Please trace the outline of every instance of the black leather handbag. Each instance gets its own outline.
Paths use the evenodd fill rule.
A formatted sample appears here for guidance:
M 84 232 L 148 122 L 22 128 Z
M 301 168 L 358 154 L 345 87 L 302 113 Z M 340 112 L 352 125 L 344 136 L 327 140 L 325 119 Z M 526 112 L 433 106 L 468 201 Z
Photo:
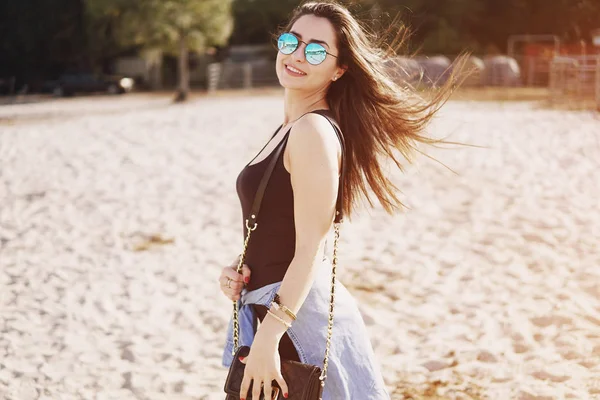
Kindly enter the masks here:
M 322 369 L 316 366 L 291 360 L 282 360 L 281 365 L 281 372 L 288 386 L 289 391 L 287 400 L 315 400 L 321 398 L 323 388 L 321 379 Z M 245 365 L 239 361 L 238 356 L 248 356 L 250 349 L 248 346 L 241 346 L 235 354 L 234 360 L 225 383 L 226 400 L 240 400 L 240 389 L 244 373 L 244 369 Z M 280 394 L 280 388 L 274 380 L 273 385 L 274 394 L 272 399 L 283 399 L 283 393 Z M 248 391 L 247 400 L 252 399 L 252 383 Z M 264 399 L 264 395 L 261 391 L 261 400 Z
M 339 228 L 343 221 L 342 204 L 343 185 L 345 173 L 345 151 L 344 140 L 338 125 L 326 114 L 327 110 L 317 110 L 311 112 L 321 114 L 329 120 L 340 140 L 342 151 L 342 160 L 335 219 L 334 220 L 334 242 L 332 260 L 331 288 L 330 295 L 328 328 L 325 355 L 322 369 L 317 366 L 290 360 L 281 359 L 281 372 L 288 386 L 289 391 L 287 400 L 321 400 L 326 377 L 333 325 L 337 258 L 337 248 L 339 237 Z M 239 361 L 240 356 L 247 356 L 250 350 L 248 346 L 239 347 L 238 301 L 233 301 L 233 329 L 234 351 L 233 358 L 224 387 L 226 395 L 226 400 L 240 400 L 240 389 L 244 374 L 245 364 Z M 257 227 L 257 222 L 261 203 L 270 177 L 287 139 L 287 136 L 276 148 L 258 187 L 249 216 L 246 220 L 247 233 L 243 249 L 236 271 L 240 272 L 245 261 L 246 252 L 251 234 Z M 272 385 L 274 390 L 273 399 L 284 400 L 283 394 L 277 382 L 273 380 Z M 252 383 L 251 383 L 246 400 L 252 399 Z M 264 399 L 264 395 L 261 391 L 260 400 Z

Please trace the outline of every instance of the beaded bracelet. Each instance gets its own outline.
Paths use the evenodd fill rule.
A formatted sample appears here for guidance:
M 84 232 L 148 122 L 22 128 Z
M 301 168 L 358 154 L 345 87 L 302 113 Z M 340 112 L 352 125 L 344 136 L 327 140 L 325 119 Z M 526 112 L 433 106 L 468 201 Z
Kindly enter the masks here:
M 286 326 L 288 329 L 291 328 L 291 324 L 288 322 L 284 320 L 269 310 L 267 310 L 267 313 Z
M 295 314 L 288 308 L 285 305 L 281 304 L 280 298 L 278 294 L 275 294 L 273 302 L 271 304 L 275 309 L 280 310 L 281 310 L 287 314 L 292 320 L 296 320 L 297 318 Z

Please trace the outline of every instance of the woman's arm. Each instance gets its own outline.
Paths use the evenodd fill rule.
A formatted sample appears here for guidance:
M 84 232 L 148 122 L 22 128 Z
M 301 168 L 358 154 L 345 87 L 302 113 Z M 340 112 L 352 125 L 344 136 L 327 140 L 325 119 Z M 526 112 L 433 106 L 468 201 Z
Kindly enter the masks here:
M 278 292 L 282 303 L 296 313 L 304 302 L 311 288 L 316 270 L 321 261 L 325 240 L 334 218 L 338 187 L 341 156 L 341 148 L 334 129 L 326 119 L 315 114 L 307 114 L 294 124 L 288 140 L 288 161 L 294 199 L 294 213 L 296 237 L 296 245 L 294 257 L 288 268 Z M 287 385 L 280 372 L 279 342 L 287 327 L 268 315 L 263 320 L 256 334 L 248 357 L 243 361 L 246 365 L 245 371 L 240 390 L 241 398 L 245 398 L 251 381 L 253 381 L 253 398 L 260 398 L 261 383 L 264 383 L 264 393 L 271 394 L 271 381 L 276 380 L 287 398 Z
M 312 285 L 317 266 L 321 263 L 325 240 L 333 221 L 337 197 L 341 156 L 341 147 L 336 134 L 329 121 L 316 114 L 308 114 L 294 124 L 288 140 L 288 161 L 294 199 L 294 214 L 296 237 L 294 257 L 288 268 L 278 292 L 282 303 L 296 313 L 304 302 Z M 263 330 L 262 334 L 279 340 L 285 332 L 285 326 L 272 318 L 265 318 L 259 330 Z

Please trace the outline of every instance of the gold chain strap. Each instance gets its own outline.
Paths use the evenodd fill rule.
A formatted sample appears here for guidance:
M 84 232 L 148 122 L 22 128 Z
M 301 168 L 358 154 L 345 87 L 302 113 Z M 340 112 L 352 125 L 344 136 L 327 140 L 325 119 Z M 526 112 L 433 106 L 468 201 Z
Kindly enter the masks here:
M 339 231 L 341 223 L 334 223 L 334 242 L 332 260 L 331 286 L 330 293 L 329 313 L 327 333 L 326 346 L 322 372 L 320 378 L 322 387 L 324 387 L 327 376 L 328 363 L 333 327 L 334 312 L 335 290 L 337 260 L 338 241 L 340 236 Z
M 234 356 L 239 346 L 239 328 L 238 305 L 238 301 L 233 299 L 233 331 L 234 345 L 232 349 L 232 356 Z M 247 235 L 244 242 L 243 251 L 240 256 L 236 272 L 241 273 L 243 265 L 244 264 L 249 241 L 251 233 L 257 228 L 257 221 L 252 228 L 249 225 L 249 221 L 247 218 L 246 223 L 247 231 Z
M 339 233 L 341 222 L 339 223 L 334 223 L 334 242 L 332 258 L 332 268 L 330 294 L 329 312 L 327 333 L 326 346 L 321 376 L 319 378 L 321 381 L 321 386 L 324 387 L 327 376 L 328 362 L 332 338 L 334 314 L 335 292 L 337 258 L 338 244 L 340 233 Z M 233 300 L 233 328 L 234 344 L 231 355 L 235 355 L 239 345 L 239 329 L 238 302 Z M 251 232 L 255 230 L 257 226 L 256 221 L 251 229 L 249 225 L 249 220 L 246 220 L 247 234 L 244 244 L 243 251 L 240 256 L 237 268 L 237 273 L 241 272 L 245 259 Z

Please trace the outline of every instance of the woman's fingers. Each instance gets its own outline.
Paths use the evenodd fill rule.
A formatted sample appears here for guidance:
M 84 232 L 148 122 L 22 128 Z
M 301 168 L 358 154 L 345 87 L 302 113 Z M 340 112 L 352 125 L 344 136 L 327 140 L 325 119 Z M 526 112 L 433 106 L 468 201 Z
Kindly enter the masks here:
M 229 297 L 234 296 L 238 296 L 240 295 L 243 288 L 243 283 L 239 282 L 230 281 L 228 286 L 226 282 L 228 281 L 225 278 L 224 282 L 221 282 L 220 285 L 222 291 L 225 295 Z
M 264 385 L 263 389 L 264 397 L 265 400 L 272 400 L 272 385 L 271 380 L 267 378 L 268 379 L 264 379 Z
M 233 268 L 227 267 L 225 267 L 222 272 L 221 276 L 223 277 L 227 277 L 237 282 L 243 282 L 243 276 L 239 273 Z
M 231 300 L 239 300 L 240 296 L 239 292 L 236 292 L 232 289 L 222 288 L 223 293 Z
M 250 383 L 252 379 L 245 374 L 244 375 L 240 388 L 240 400 L 244 400 L 247 398 L 247 394 Z M 253 398 L 259 399 L 259 397 L 254 397 L 254 395 L 253 394 Z
M 247 285 L 250 281 L 251 271 L 248 265 L 244 264 L 241 271 L 243 278 L 243 280 Z
M 229 293 L 233 293 L 232 291 L 225 286 L 223 284 L 223 280 L 221 279 L 218 280 L 219 286 L 220 288 L 224 295 L 225 294 L 227 297 L 231 297 L 231 294 Z
M 250 269 L 245 263 L 242 270 L 242 273 L 237 273 L 235 267 L 224 267 L 218 280 L 222 291 L 230 300 L 238 300 L 243 289 L 245 284 L 244 280 L 249 281 L 250 273 Z
M 251 384 L 252 386 L 252 399 L 259 399 L 262 391 L 265 400 L 271 400 L 273 392 L 273 381 L 277 382 L 281 390 L 281 392 L 284 398 L 288 398 L 288 387 L 279 369 L 273 371 L 271 374 L 267 373 L 263 379 L 256 378 L 255 371 L 250 367 L 246 366 L 240 389 L 240 399 L 246 399 Z M 247 365 L 248 357 L 239 356 L 239 361 L 243 364 Z M 268 375 L 274 376 L 273 378 Z
M 254 377 L 253 381 L 252 394 L 252 398 L 255 399 L 260 399 L 260 396 L 263 384 L 262 380 Z
M 280 386 L 284 398 L 287 398 L 289 392 L 287 384 L 280 372 L 278 372 L 278 374 L 275 379 L 279 385 L 279 388 Z
M 227 277 L 220 279 L 220 284 L 224 291 L 225 290 L 231 290 L 235 293 L 239 294 L 242 290 L 244 286 L 243 282 L 230 280 L 229 282 Z

